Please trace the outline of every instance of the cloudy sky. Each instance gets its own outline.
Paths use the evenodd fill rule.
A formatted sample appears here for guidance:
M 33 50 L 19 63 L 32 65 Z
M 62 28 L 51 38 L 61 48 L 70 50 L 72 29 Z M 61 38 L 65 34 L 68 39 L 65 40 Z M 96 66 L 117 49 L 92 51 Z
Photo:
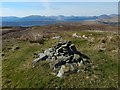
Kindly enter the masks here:
M 106 2 L 75 2 L 76 1 L 72 2 L 52 2 L 49 0 L 41 0 L 41 2 L 30 2 L 32 0 L 29 0 L 29 2 L 14 2 L 15 1 L 13 0 L 12 0 L 13 2 L 6 2 L 8 1 L 6 0 L 3 2 L 2 3 L 2 7 L 0 7 L 1 10 L 2 8 L 1 16 L 17 16 L 22 17 L 32 15 L 37 15 L 54 16 L 59 15 L 72 16 L 70 15 L 77 16 L 89 16 L 105 14 L 117 14 L 118 12 L 118 3 L 116 2 L 107 2 L 108 1 L 106 0 Z M 61 0 L 57 0 L 59 1 Z

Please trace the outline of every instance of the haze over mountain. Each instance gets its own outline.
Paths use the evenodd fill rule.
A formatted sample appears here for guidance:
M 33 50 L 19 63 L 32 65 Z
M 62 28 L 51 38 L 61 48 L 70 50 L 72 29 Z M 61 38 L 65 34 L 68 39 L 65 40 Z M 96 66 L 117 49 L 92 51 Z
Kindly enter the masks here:
M 61 15 L 57 16 L 46 16 L 34 15 L 23 17 L 7 16 L 9 17 L 0 17 L 1 20 L 2 18 L 2 26 L 39 26 L 53 24 L 60 22 L 72 22 L 87 21 L 92 21 L 90 20 L 94 21 L 106 23 L 112 23 L 110 22 L 115 23 L 119 22 L 118 21 L 118 15 L 116 14 L 110 14 L 112 15 L 108 15 L 92 16 L 65 16 Z

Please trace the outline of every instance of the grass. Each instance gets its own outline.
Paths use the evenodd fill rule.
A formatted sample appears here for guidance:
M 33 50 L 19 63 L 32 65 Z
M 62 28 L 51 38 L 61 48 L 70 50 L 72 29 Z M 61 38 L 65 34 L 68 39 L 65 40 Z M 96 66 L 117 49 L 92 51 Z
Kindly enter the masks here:
M 17 41 L 14 37 L 14 39 L 3 40 L 3 51 L 5 54 L 5 56 L 3 56 L 3 62 L 2 60 L 3 65 L 2 69 L 3 87 L 4 88 L 74 88 L 91 88 L 96 87 L 96 88 L 100 87 L 103 88 L 118 87 L 118 57 L 117 59 L 118 52 L 112 52 L 118 49 L 117 44 L 118 36 L 115 34 L 107 32 L 108 33 L 98 32 L 77 32 L 79 36 L 80 35 L 84 35 L 89 36 L 89 34 L 93 34 L 91 36 L 95 38 L 95 42 L 90 42 L 86 40 L 77 38 L 72 38 L 71 35 L 76 32 L 67 32 L 66 33 L 62 35 L 65 40 L 70 40 L 74 43 L 78 50 L 89 56 L 92 63 L 91 71 L 85 71 L 78 73 L 68 74 L 66 73 L 62 79 L 58 78 L 51 74 L 53 72 L 52 71 L 49 67 L 49 63 L 46 61 L 39 63 L 37 67 L 33 68 L 31 63 L 35 58 L 33 54 L 36 52 L 41 52 L 46 49 L 53 46 L 57 43 L 57 40 L 53 40 L 47 37 L 44 43 L 45 44 L 31 43 L 27 41 Z M 101 43 L 100 41 L 102 37 L 103 37 L 107 38 L 106 41 L 105 46 L 106 50 L 101 52 L 100 53 L 98 46 L 102 44 Z M 17 50 L 7 49 L 10 47 L 15 47 L 13 46 L 18 46 L 21 48 Z M 111 42 L 109 42 L 107 37 L 108 36 L 112 36 L 112 38 Z

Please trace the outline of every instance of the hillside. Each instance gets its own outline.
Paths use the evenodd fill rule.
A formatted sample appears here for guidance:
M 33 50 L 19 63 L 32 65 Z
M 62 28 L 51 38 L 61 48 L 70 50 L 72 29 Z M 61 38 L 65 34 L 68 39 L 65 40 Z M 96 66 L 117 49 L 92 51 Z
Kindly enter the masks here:
M 23 27 L 3 27 L 3 32 L 8 29 L 7 33 L 3 33 L 2 38 L 3 38 L 2 45 L 2 55 L 3 59 L 2 62 L 3 66 L 2 71 L 2 78 L 3 82 L 2 87 L 5 88 L 117 88 L 118 86 L 118 41 L 120 38 L 117 32 L 117 27 L 103 24 L 99 24 L 83 22 L 81 23 L 64 23 L 45 26 Z M 49 66 L 49 63 L 46 61 L 38 63 L 38 66 L 37 66 L 33 68 L 32 66 L 32 62 L 36 57 L 35 58 L 35 53 L 42 52 L 46 49 L 52 47 L 58 43 L 58 39 L 52 39 L 53 36 L 62 36 L 64 40 L 69 40 L 73 42 L 74 43 L 78 50 L 90 57 L 91 66 L 84 66 L 79 68 L 81 68 L 81 72 L 77 73 L 65 73 L 64 77 L 63 78 L 59 78 L 55 76 Z M 85 36 L 88 38 L 81 38 L 73 37 L 74 32 L 75 34 L 76 32 L 78 36 Z

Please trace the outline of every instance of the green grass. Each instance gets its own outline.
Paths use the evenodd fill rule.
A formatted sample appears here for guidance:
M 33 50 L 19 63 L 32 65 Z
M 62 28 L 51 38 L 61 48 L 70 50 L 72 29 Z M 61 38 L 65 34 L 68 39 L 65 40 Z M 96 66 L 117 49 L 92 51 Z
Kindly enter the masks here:
M 52 72 L 53 71 L 49 68 L 49 64 L 47 61 L 41 62 L 39 63 L 37 67 L 33 68 L 31 62 L 35 59 L 33 53 L 37 52 L 41 52 L 46 49 L 53 46 L 58 42 L 49 38 L 45 40 L 44 44 L 33 43 L 31 44 L 30 42 L 20 41 L 20 42 L 15 39 L 9 39 L 9 42 L 6 40 L 3 41 L 3 51 L 5 55 L 2 62 L 3 63 L 2 72 L 3 84 L 3 88 L 51 88 L 73 88 L 71 87 L 78 88 L 82 88 L 99 87 L 103 88 L 118 87 L 118 59 L 117 57 L 118 53 L 116 52 L 112 52 L 112 51 L 117 49 L 117 42 L 118 38 L 115 34 L 111 33 L 91 32 L 78 32 L 79 36 L 84 34 L 87 36 L 92 33 L 94 38 L 95 38 L 95 42 L 90 43 L 89 41 L 82 39 L 76 38 L 72 38 L 71 35 L 75 32 L 66 32 L 66 34 L 61 36 L 66 40 L 70 40 L 74 43 L 78 50 L 89 56 L 92 63 L 91 71 L 86 71 L 78 73 L 68 74 L 66 73 L 62 79 L 55 76 L 51 74 Z M 106 50 L 101 52 L 99 52 L 99 48 L 96 46 L 101 45 L 100 40 L 103 37 L 107 38 L 106 37 L 111 35 L 114 39 L 110 42 L 106 41 L 105 46 Z M 9 51 L 8 47 L 15 47 L 13 46 L 18 46 L 21 48 L 15 51 L 11 49 Z

